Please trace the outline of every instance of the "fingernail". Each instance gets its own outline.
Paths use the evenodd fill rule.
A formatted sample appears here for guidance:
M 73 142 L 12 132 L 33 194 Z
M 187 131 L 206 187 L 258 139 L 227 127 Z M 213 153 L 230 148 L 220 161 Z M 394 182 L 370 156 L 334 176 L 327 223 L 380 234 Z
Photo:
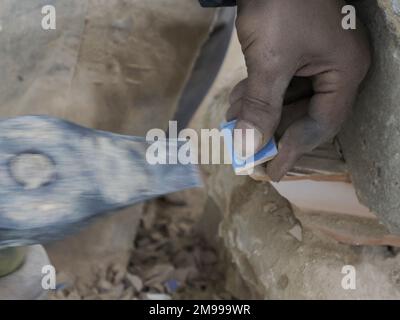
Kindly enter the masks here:
M 234 148 L 236 155 L 239 159 L 244 160 L 255 154 L 261 146 L 262 142 L 262 133 L 256 128 L 251 124 L 245 121 L 238 121 L 235 129 L 233 143 L 234 141 Z

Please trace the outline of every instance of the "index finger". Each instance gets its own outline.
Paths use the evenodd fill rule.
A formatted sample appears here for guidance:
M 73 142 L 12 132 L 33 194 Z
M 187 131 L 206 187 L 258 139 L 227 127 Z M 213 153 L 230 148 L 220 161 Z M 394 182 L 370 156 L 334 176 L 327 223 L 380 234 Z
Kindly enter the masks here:
M 334 137 L 339 131 L 341 126 L 349 113 L 358 91 L 358 83 L 344 80 L 342 75 L 336 71 L 323 73 L 315 77 L 313 84 L 315 95 L 311 98 L 308 113 L 299 119 L 292 123 L 284 133 L 279 143 L 277 157 L 267 164 L 267 175 L 274 181 L 280 181 L 287 172 L 294 166 L 296 162 L 302 155 L 311 151 L 323 143 Z

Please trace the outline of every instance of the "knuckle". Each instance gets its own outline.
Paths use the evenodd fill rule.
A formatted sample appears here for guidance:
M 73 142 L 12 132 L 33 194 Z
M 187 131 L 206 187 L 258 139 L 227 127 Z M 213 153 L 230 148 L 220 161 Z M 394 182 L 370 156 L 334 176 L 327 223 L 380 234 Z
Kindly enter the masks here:
M 313 82 L 313 86 L 316 93 L 326 93 L 335 92 L 339 91 L 341 87 L 345 85 L 344 77 L 343 74 L 337 71 L 330 71 L 323 74 L 322 74 L 315 78 Z
M 246 116 L 250 116 L 257 119 L 258 122 L 262 121 L 267 122 L 265 121 L 277 122 L 280 118 L 280 111 L 277 107 L 272 105 L 269 101 L 263 100 L 262 98 L 252 97 L 243 97 L 243 114 Z
M 247 107 L 242 110 L 240 114 L 240 118 L 254 124 L 264 133 L 270 134 L 270 130 L 275 131 L 279 123 L 280 117 L 279 113 L 269 108 L 264 108 L 254 107 L 255 105 L 252 107 Z
M 266 107 L 270 107 L 270 105 L 269 101 L 259 97 L 249 96 L 247 95 L 243 97 L 244 103 L 245 103 L 247 108 L 256 109 L 265 109 Z
M 342 119 L 338 117 L 334 117 L 325 122 L 319 123 L 319 132 L 318 136 L 319 136 L 320 143 L 324 142 L 329 139 L 334 137 L 340 130 L 343 123 Z

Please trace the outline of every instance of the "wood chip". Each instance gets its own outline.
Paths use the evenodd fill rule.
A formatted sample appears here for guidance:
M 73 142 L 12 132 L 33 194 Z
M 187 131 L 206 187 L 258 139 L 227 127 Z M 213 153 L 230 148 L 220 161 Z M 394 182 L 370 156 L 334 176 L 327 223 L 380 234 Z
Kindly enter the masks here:
M 300 242 L 302 242 L 303 237 L 302 236 L 302 227 L 298 224 L 291 229 L 287 232 Z
M 147 300 L 172 300 L 172 297 L 170 295 L 164 294 L 147 293 L 145 296 Z
M 101 279 L 98 283 L 98 287 L 100 290 L 100 292 L 103 292 L 111 290 L 113 286 L 111 282 L 110 282 L 105 279 Z
M 175 269 L 171 264 L 159 264 L 150 269 L 146 271 L 144 275 L 145 281 L 146 286 L 151 286 L 152 284 L 159 283 L 163 283 L 170 278 Z
M 129 272 L 126 276 L 126 279 L 134 289 L 137 293 L 140 293 L 144 287 L 143 282 L 140 277 L 136 276 L 137 275 L 129 274 Z

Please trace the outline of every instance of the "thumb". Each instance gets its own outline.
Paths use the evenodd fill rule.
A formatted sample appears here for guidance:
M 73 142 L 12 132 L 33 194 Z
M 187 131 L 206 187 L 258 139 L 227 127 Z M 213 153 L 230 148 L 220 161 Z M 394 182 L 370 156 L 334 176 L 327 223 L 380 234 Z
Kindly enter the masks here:
M 236 129 L 241 130 L 241 135 L 236 135 L 234 142 L 236 148 L 244 154 L 249 155 L 255 154 L 260 149 L 272 138 L 279 124 L 281 116 L 284 94 L 291 78 L 284 79 L 273 76 L 280 73 L 278 72 L 267 72 L 263 74 L 258 72 L 250 73 L 248 79 L 244 82 L 242 91 L 243 91 L 239 106 L 236 111 L 237 119 Z M 253 139 L 246 138 L 246 130 L 252 130 L 252 135 Z M 247 141 L 247 143 L 239 143 L 242 141 Z

